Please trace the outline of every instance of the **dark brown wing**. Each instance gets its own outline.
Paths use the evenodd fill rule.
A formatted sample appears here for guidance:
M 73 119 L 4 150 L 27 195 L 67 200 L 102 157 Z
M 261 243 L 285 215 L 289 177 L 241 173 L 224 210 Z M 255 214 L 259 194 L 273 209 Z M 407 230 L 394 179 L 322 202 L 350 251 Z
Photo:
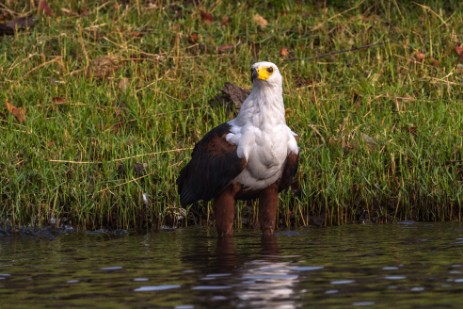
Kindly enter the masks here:
M 285 190 L 285 189 L 289 188 L 294 181 L 294 177 L 296 174 L 298 168 L 299 160 L 299 155 L 295 153 L 291 152 L 287 156 L 283 172 L 279 182 L 279 191 Z
M 227 123 L 225 123 L 208 132 L 195 146 L 190 162 L 182 169 L 177 180 L 178 189 L 182 206 L 186 206 L 200 200 L 210 200 L 223 190 L 232 179 L 239 175 L 246 165 L 246 161 L 237 157 L 237 146 L 231 144 L 226 141 L 225 137 L 229 132 L 231 126 Z

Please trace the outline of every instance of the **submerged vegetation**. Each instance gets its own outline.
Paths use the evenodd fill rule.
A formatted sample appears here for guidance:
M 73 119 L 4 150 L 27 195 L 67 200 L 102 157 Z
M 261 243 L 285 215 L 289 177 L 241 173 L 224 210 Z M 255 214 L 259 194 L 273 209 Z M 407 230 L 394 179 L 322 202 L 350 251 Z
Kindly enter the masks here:
M 392 222 L 398 220 L 461 220 L 463 191 L 462 147 L 463 141 L 463 55 L 462 40 L 463 11 L 459 1 L 306 1 L 270 1 L 266 4 L 256 1 L 92 1 L 7 1 L 0 5 L 0 23 L 13 25 L 11 32 L 0 29 L 0 192 L 0 226 L 8 221 L 13 226 L 73 225 L 83 229 L 113 228 L 144 229 L 165 225 L 188 224 L 208 223 L 210 208 L 206 203 L 181 210 L 174 183 L 179 171 L 189 157 L 195 142 L 211 128 L 232 118 L 238 110 L 232 105 L 214 101 L 225 83 L 230 82 L 250 89 L 249 68 L 257 59 L 276 62 L 284 77 L 284 92 L 288 124 L 300 136 L 301 160 L 298 182 L 291 192 L 281 194 L 280 225 L 337 224 L 352 222 Z M 237 206 L 237 226 L 254 226 L 256 204 L 242 203 Z M 17 18 L 29 16 L 29 24 Z

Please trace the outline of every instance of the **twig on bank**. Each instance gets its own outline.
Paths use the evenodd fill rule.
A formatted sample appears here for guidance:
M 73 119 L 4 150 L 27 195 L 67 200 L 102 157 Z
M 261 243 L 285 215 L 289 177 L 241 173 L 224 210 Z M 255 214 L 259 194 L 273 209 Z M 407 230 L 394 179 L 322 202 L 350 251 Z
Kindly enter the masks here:
M 61 67 L 64 67 L 63 62 L 63 60 L 61 56 L 57 56 L 52 59 L 48 61 L 44 62 L 39 65 L 35 67 L 23 74 L 22 78 L 24 78 L 30 74 L 41 68 L 53 63 L 58 62 L 56 63 L 61 63 Z
M 111 190 L 116 188 L 119 187 L 130 184 L 131 183 L 135 182 L 141 179 L 151 176 L 155 174 L 155 172 L 153 172 L 148 174 L 140 176 L 141 177 L 134 178 L 128 181 L 126 181 L 122 183 L 115 185 L 112 187 L 107 187 L 98 191 L 98 193 L 99 193 Z
M 112 159 L 114 160 L 102 161 L 79 161 L 69 160 L 53 159 L 49 159 L 49 162 L 58 163 L 80 164 L 100 164 L 105 163 L 118 162 L 145 156 L 151 156 L 168 153 L 185 151 L 194 149 L 192 148 L 194 147 L 189 147 L 185 148 L 180 148 L 176 149 L 157 152 L 148 153 L 144 154 L 140 154 L 132 156 L 120 158 Z

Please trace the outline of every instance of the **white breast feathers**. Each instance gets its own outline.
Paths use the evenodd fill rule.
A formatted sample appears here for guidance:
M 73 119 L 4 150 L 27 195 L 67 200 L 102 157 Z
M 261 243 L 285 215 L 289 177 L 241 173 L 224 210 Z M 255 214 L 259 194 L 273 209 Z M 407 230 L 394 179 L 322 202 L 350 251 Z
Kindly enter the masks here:
M 264 131 L 257 127 L 250 125 L 241 127 L 237 126 L 232 121 L 228 123 L 232 126 L 232 133 L 227 134 L 227 140 L 231 143 L 238 145 L 238 157 L 246 159 L 247 163 L 247 168 L 233 181 L 238 181 L 247 189 L 257 190 L 264 188 L 278 180 L 281 176 L 286 158 L 289 152 L 298 153 L 298 149 L 294 134 L 285 124 L 278 125 L 270 130 Z
M 237 146 L 237 156 L 247 160 L 247 167 L 233 180 L 239 182 L 249 189 L 262 189 L 278 180 L 282 173 L 287 156 L 291 152 L 298 154 L 298 149 L 294 134 L 286 124 L 282 92 L 282 77 L 275 64 L 267 62 L 261 62 L 253 65 L 252 73 L 253 79 L 253 91 L 243 103 L 240 111 L 236 118 L 228 122 L 231 127 L 230 132 L 226 137 L 227 141 Z

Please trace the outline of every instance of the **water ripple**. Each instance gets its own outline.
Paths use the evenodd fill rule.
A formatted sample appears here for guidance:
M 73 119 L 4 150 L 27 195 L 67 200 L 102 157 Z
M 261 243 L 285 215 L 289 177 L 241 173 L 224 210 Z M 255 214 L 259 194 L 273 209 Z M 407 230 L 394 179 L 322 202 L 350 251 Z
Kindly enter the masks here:
M 209 286 L 196 286 L 191 289 L 194 290 L 219 290 L 230 289 L 231 287 L 232 286 L 228 286 L 222 285 L 224 286 L 216 285 L 213 285 Z
M 108 267 L 104 267 L 100 268 L 100 270 L 107 271 L 115 271 L 123 269 L 123 267 L 121 266 L 110 266 Z
M 330 282 L 332 283 L 330 284 L 335 285 L 339 285 L 350 284 L 356 282 L 353 280 L 335 280 Z
M 142 277 L 138 278 L 134 278 L 133 281 L 136 282 L 144 282 L 149 281 L 149 278 L 145 278 Z
M 352 306 L 370 306 L 375 305 L 375 302 L 373 301 L 358 301 L 360 302 L 356 302 L 352 303 Z
M 206 277 L 213 278 L 224 277 L 232 275 L 229 273 L 218 273 L 216 274 L 210 274 L 206 275 Z
M 327 290 L 326 289 L 325 294 L 337 294 L 339 291 L 336 289 L 329 289 L 331 290 Z
M 144 286 L 134 289 L 135 292 L 147 292 L 158 291 L 162 291 L 180 288 L 182 286 L 178 285 L 162 285 L 158 286 Z
M 254 280 L 294 280 L 298 278 L 298 275 L 286 274 L 271 274 L 269 275 L 245 275 L 242 277 L 243 279 Z
M 325 268 L 322 266 L 294 266 L 289 268 L 289 269 L 295 271 L 312 271 L 319 270 Z
M 385 270 L 399 270 L 399 267 L 395 266 L 386 266 L 381 269 Z
M 407 278 L 406 276 L 398 275 L 396 276 L 385 276 L 384 279 L 389 280 L 402 280 Z

